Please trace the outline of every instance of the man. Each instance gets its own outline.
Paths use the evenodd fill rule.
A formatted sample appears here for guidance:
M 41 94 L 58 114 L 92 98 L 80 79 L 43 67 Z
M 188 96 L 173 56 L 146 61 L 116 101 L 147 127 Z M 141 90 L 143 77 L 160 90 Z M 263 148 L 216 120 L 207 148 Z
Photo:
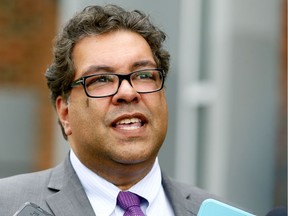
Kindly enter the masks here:
M 58 36 L 56 40 L 54 51 L 54 61 L 46 73 L 47 82 L 51 92 L 52 102 L 56 109 L 63 134 L 71 146 L 71 151 L 65 161 L 55 168 L 45 171 L 8 178 L 0 181 L 0 215 L 12 215 L 26 202 L 32 202 L 38 205 L 51 214 L 56 216 L 91 215 L 129 215 L 128 211 L 138 211 L 137 215 L 196 215 L 203 200 L 212 196 L 196 188 L 192 188 L 170 180 L 160 169 L 157 158 L 158 153 L 166 135 L 168 120 L 168 114 L 164 87 L 164 83 L 169 67 L 169 53 L 163 49 L 162 44 L 165 39 L 165 34 L 150 22 L 147 16 L 141 12 L 137 11 L 128 12 L 121 8 L 113 5 L 108 5 L 103 7 L 97 6 L 88 7 L 71 19 Z M 137 200 L 138 204 L 125 207 L 126 199 Z

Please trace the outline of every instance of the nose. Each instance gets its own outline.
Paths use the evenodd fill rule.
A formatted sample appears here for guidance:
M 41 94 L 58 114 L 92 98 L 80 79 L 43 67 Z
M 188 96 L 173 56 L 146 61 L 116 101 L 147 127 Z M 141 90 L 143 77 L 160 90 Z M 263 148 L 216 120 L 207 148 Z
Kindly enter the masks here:
M 121 83 L 119 87 L 118 92 L 112 97 L 112 101 L 114 104 L 127 103 L 135 102 L 139 102 L 140 98 L 140 94 L 134 89 L 128 81 L 124 79 Z

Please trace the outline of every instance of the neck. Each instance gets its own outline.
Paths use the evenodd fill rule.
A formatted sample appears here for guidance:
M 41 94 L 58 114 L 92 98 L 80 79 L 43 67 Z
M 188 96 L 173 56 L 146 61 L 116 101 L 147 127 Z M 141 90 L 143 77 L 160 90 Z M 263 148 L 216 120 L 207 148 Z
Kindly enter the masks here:
M 102 162 L 88 160 L 84 161 L 80 160 L 84 165 L 95 173 L 116 186 L 122 191 L 127 190 L 144 178 L 151 170 L 155 162 L 156 157 L 152 159 L 154 160 L 150 160 L 142 162 L 129 164 L 126 164 L 114 162 L 106 163 L 102 161 Z
M 152 168 L 154 163 L 153 163 L 148 166 L 142 167 L 144 166 L 130 165 L 125 165 L 119 169 L 114 169 L 114 171 L 111 171 L 111 175 L 106 175 L 106 180 L 107 180 L 112 183 L 123 191 L 127 190 L 129 189 L 140 181 L 150 172 Z

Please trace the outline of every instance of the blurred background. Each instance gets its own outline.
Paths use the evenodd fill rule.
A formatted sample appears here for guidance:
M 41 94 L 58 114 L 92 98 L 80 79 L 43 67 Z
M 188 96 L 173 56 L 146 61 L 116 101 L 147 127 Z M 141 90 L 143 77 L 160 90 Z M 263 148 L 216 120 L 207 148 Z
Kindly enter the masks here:
M 168 37 L 165 45 L 172 55 L 171 69 L 166 83 L 170 123 L 167 137 L 159 157 L 162 169 L 177 180 L 198 186 L 218 195 L 258 215 L 263 215 L 274 206 L 287 206 L 287 43 L 287 2 L 283 0 L 169 0 L 112 0 L 108 1 L 76 0 L 0 0 L 0 170 L 0 178 L 26 172 L 35 171 L 51 167 L 60 162 L 67 154 L 70 146 L 64 140 L 56 121 L 56 115 L 49 100 L 49 95 L 44 76 L 44 72 L 51 62 L 53 38 L 61 26 L 76 12 L 91 4 L 115 3 L 129 9 L 140 9 L 151 15 L 151 19 L 167 33 Z

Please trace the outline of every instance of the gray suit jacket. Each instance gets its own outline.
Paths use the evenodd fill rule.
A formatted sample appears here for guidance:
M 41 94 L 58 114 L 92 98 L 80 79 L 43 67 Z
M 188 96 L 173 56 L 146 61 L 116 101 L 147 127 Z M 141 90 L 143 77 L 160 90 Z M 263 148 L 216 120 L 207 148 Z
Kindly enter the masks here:
M 67 157 L 64 162 L 56 167 L 51 169 L 30 174 L 25 174 L 12 177 L 6 178 L 0 180 L 0 216 L 11 216 L 26 202 L 33 202 L 52 214 L 56 216 L 95 216 L 94 212 L 82 186 L 70 162 L 69 157 Z M 163 182 L 162 182 L 165 192 L 169 199 L 176 216 L 192 215 L 196 215 L 203 200 L 214 197 L 213 196 L 197 188 L 193 188 L 186 185 L 175 182 L 163 174 Z

